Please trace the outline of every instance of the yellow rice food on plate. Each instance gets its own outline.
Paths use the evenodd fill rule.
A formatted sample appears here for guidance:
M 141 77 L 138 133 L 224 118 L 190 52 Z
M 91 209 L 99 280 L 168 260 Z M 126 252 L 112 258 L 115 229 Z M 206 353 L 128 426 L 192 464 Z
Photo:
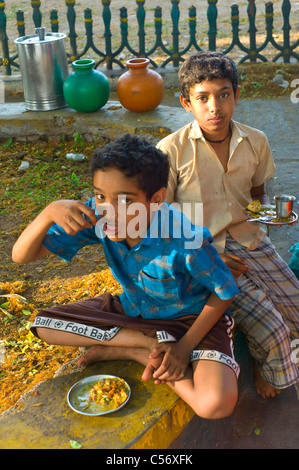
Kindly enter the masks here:
M 127 388 L 124 380 L 119 378 L 105 378 L 96 383 L 90 391 L 89 400 L 96 402 L 98 404 L 105 406 L 109 406 L 113 405 L 113 408 L 117 408 L 124 403 L 127 398 L 128 394 Z

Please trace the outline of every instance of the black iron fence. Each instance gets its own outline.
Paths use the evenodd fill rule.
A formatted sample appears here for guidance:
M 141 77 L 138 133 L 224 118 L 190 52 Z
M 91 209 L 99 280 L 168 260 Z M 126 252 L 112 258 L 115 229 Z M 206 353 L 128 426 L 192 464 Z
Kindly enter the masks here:
M 282 23 L 282 40 L 278 42 L 273 34 L 274 22 L 274 10 L 272 1 L 266 2 L 264 15 L 265 21 L 265 27 L 262 44 L 257 43 L 256 15 L 257 11 L 255 0 L 248 0 L 247 10 L 248 30 L 248 37 L 246 42 L 240 37 L 240 23 L 239 6 L 235 4 L 231 5 L 231 42 L 224 50 L 217 47 L 218 33 L 217 29 L 218 13 L 218 0 L 207 0 L 207 8 L 205 13 L 208 23 L 207 39 L 206 44 L 199 44 L 197 37 L 198 13 L 196 6 L 190 6 L 188 13 L 188 43 L 182 47 L 180 41 L 180 0 L 171 0 L 168 7 L 163 8 L 170 8 L 172 33 L 172 45 L 164 40 L 162 10 L 160 6 L 154 7 L 153 38 L 153 44 L 149 45 L 146 40 L 146 0 L 136 0 L 136 16 L 138 28 L 137 35 L 138 39 L 137 44 L 133 46 L 129 39 L 129 23 L 127 7 L 122 7 L 119 11 L 119 18 L 112 18 L 111 5 L 111 0 L 101 0 L 102 8 L 102 17 L 104 29 L 102 50 L 95 45 L 94 38 L 92 9 L 87 7 L 84 11 L 85 45 L 79 50 L 76 28 L 76 13 L 75 0 L 66 0 L 68 31 L 68 39 L 67 52 L 69 62 L 92 53 L 97 57 L 96 67 L 105 65 L 107 70 L 112 69 L 114 64 L 121 68 L 125 68 L 120 58 L 122 52 L 126 50 L 133 56 L 140 57 L 148 57 L 155 68 L 157 64 L 155 57 L 159 50 L 165 58 L 159 66 L 164 67 L 168 64 L 172 63 L 174 67 L 178 67 L 188 52 L 194 49 L 198 51 L 205 50 L 220 50 L 227 55 L 238 49 L 243 54 L 238 63 L 264 61 L 270 60 L 266 57 L 265 50 L 270 44 L 275 50 L 275 55 L 270 59 L 274 62 L 281 61 L 288 63 L 292 61 L 299 61 L 299 55 L 296 51 L 299 45 L 299 39 L 291 41 L 291 1 L 283 0 L 281 4 Z M 13 67 L 19 69 L 18 57 L 16 51 L 10 55 L 9 40 L 7 33 L 7 17 L 5 11 L 5 2 L 0 0 L 0 38 L 1 50 L 0 65 L 4 74 L 11 75 Z M 41 0 L 31 0 L 32 16 L 35 27 L 40 27 L 42 23 Z M 24 12 L 19 9 L 16 13 L 16 24 L 19 37 L 25 35 Z M 50 13 L 51 32 L 58 32 L 59 28 L 58 10 L 52 9 Z M 120 21 L 119 44 L 115 47 L 111 26 L 112 22 Z M 201 7 L 200 15 L 204 14 Z

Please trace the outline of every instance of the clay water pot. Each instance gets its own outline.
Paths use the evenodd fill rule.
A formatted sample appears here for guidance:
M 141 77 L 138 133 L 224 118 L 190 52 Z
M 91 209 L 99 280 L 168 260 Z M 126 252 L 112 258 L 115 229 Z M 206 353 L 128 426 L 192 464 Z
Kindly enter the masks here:
M 162 101 L 164 93 L 164 82 L 161 76 L 156 71 L 147 68 L 151 60 L 144 58 L 135 58 L 127 61 L 126 64 L 130 69 L 120 76 L 117 82 L 117 92 L 119 100 L 123 107 L 131 111 L 141 113 L 150 111 L 156 108 Z
M 63 93 L 68 106 L 78 111 L 89 113 L 90 112 L 95 112 L 106 104 L 109 98 L 110 90 L 110 85 L 107 76 L 103 73 L 94 69 L 95 61 L 91 59 L 80 59 L 71 63 L 74 70 L 65 80 L 63 86 Z

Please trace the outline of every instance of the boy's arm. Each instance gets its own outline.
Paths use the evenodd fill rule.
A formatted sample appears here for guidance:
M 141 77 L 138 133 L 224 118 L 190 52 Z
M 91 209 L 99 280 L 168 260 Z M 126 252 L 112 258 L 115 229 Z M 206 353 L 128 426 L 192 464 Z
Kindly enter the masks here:
M 65 200 L 60 201 L 56 201 L 48 205 L 24 231 L 17 240 L 12 251 L 12 258 L 14 262 L 25 264 L 38 259 L 50 253 L 50 251 L 43 245 L 43 241 L 50 227 L 55 223 L 64 229 L 67 234 L 74 235 L 84 228 L 90 228 L 92 224 L 96 224 L 97 220 L 94 210 L 79 201 Z M 85 214 L 90 220 L 89 222 L 82 214 Z
M 235 279 L 239 277 L 245 272 L 250 270 L 250 269 L 246 262 L 242 258 L 231 253 L 224 252 L 220 254 L 221 259 L 224 261 L 231 271 Z M 251 196 L 253 200 L 259 200 L 262 205 L 269 205 L 270 201 L 268 196 L 266 192 L 266 185 L 265 183 L 261 185 L 251 188 Z
M 168 183 L 165 201 L 171 205 L 175 201 L 175 194 L 177 186 L 177 181 L 178 177 L 176 159 L 176 153 L 175 149 L 173 149 L 167 144 L 167 140 L 163 139 L 155 146 L 159 149 L 165 154 L 168 155 L 169 167 L 169 172 Z
M 210 298 L 202 311 L 192 326 L 178 342 L 174 343 L 162 343 L 151 353 L 150 358 L 152 359 L 158 357 L 158 355 L 164 352 L 164 356 L 160 366 L 153 375 L 153 378 L 159 381 L 167 381 L 180 380 L 185 376 L 190 360 L 190 354 L 192 351 L 200 342 L 216 323 L 228 308 L 232 300 L 233 299 L 224 300 L 220 299 L 216 294 L 211 294 Z
M 269 197 L 268 196 L 266 192 L 266 186 L 267 185 L 263 184 L 262 185 L 254 187 L 251 188 L 251 196 L 253 200 L 259 200 L 262 205 L 269 205 L 270 203 Z

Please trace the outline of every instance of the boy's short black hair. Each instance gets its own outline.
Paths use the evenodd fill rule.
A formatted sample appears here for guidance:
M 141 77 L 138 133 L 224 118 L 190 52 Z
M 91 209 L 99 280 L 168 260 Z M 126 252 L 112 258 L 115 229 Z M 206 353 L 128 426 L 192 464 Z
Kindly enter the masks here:
M 104 171 L 109 168 L 115 168 L 122 172 L 127 177 L 131 178 L 135 177 L 138 188 L 144 192 L 148 200 L 152 197 L 154 193 L 163 187 L 167 187 L 168 183 L 169 169 L 169 164 L 167 155 L 150 143 L 144 138 L 126 133 L 121 137 L 112 142 L 101 147 L 94 153 L 91 163 L 91 172 L 92 178 L 97 170 Z
M 209 81 L 214 79 L 225 78 L 229 79 L 232 84 L 234 94 L 236 94 L 238 83 L 238 71 L 234 61 L 224 54 L 215 52 L 200 52 L 188 57 L 181 66 L 179 73 L 179 79 L 182 95 L 189 101 L 190 88 L 204 81 Z

